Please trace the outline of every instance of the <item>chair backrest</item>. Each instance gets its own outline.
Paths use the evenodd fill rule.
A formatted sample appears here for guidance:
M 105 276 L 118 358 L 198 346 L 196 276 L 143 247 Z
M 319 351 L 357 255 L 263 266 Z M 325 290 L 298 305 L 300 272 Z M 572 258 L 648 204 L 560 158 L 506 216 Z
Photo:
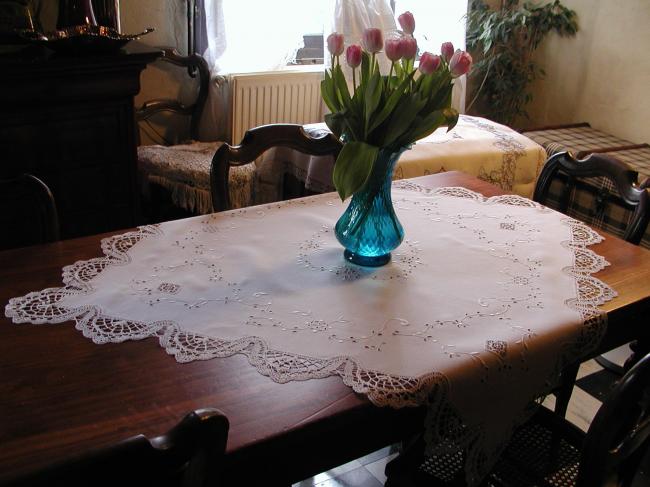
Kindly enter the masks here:
M 51 466 L 11 482 L 6 487 L 85 486 L 114 487 L 135 486 L 140 487 L 148 485 L 194 487 L 219 486 L 219 476 L 227 440 L 229 424 L 227 418 L 217 409 L 204 409 L 191 412 L 166 434 L 149 440 L 143 435 L 134 436 L 109 447 Z
M 53 196 L 47 185 L 35 176 L 28 174 L 18 176 L 7 179 L 0 179 L 0 226 L 3 230 L 0 239 L 0 250 L 51 242 L 59 239 L 59 227 L 57 211 Z
M 568 176 L 560 197 L 559 208 L 560 212 L 566 212 L 570 193 L 576 182 L 576 178 L 604 176 L 609 179 L 617 190 L 623 201 L 629 208 L 633 209 L 633 215 L 622 238 L 637 245 L 641 240 L 650 220 L 650 197 L 647 190 L 635 185 L 637 174 L 624 163 L 604 154 L 593 154 L 585 159 L 577 159 L 569 152 L 562 152 L 551 156 L 542 169 L 535 188 L 533 199 L 543 204 L 547 202 L 550 186 L 557 174 L 561 172 Z
M 229 167 L 234 166 L 240 166 L 252 162 L 269 149 L 273 147 L 285 147 L 299 151 L 306 154 L 317 156 L 332 156 L 336 158 L 342 147 L 341 142 L 328 130 L 315 128 L 311 128 L 296 124 L 270 124 L 247 130 L 239 146 L 224 144 L 218 149 L 213 158 L 211 166 L 211 194 L 214 211 L 223 211 L 231 208 L 228 183 Z
M 613 486 L 630 487 L 645 455 L 650 454 L 650 353 L 640 361 L 619 381 L 605 401 L 594 418 L 586 436 L 581 458 L 577 487 L 608 487 Z
M 140 108 L 136 110 L 136 119 L 139 121 L 146 121 L 154 115 L 161 112 L 171 112 L 190 117 L 190 137 L 195 140 L 198 140 L 198 128 L 208 95 L 209 86 L 210 72 L 208 65 L 204 58 L 197 54 L 192 54 L 189 56 L 182 56 L 172 48 L 163 48 L 164 53 L 160 61 L 187 68 L 188 75 L 193 78 L 197 77 L 198 81 L 198 93 L 196 99 L 193 104 L 185 105 L 177 100 L 167 99 L 158 99 L 145 102 Z

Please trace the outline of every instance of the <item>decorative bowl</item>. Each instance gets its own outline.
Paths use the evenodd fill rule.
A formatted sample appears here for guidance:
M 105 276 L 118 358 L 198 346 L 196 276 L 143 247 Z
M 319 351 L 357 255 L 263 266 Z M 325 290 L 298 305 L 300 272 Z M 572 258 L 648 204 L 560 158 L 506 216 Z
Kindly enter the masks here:
M 120 33 L 113 28 L 104 26 L 82 25 L 78 25 L 43 34 L 37 34 L 33 33 L 26 39 L 32 43 L 38 43 L 56 52 L 80 54 L 86 53 L 91 54 L 108 53 L 116 51 L 130 41 L 141 37 L 155 30 L 151 27 L 140 33 L 127 35 Z

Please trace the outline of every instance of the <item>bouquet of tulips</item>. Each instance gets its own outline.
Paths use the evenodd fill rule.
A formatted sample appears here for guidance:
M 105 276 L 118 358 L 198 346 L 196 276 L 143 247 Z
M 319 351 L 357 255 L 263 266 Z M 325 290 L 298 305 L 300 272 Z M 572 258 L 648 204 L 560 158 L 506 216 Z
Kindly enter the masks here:
M 352 70 L 352 89 L 351 91 L 340 64 L 340 57 L 345 50 L 343 34 L 331 33 L 326 40 L 331 57 L 331 68 L 325 72 L 325 77 L 321 84 L 322 97 L 331 112 L 325 116 L 325 122 L 333 133 L 343 141 L 344 145 L 335 163 L 333 181 L 342 200 L 346 199 L 361 188 L 369 177 L 380 150 L 387 149 L 396 151 L 430 134 L 439 127 L 446 125 L 451 130 L 458 120 L 458 113 L 451 108 L 452 79 L 468 72 L 473 60 L 468 53 L 455 49 L 450 42 L 443 43 L 440 56 L 425 52 L 420 57 L 418 69 L 414 67 L 418 46 L 414 37 L 415 21 L 411 13 L 407 12 L 397 17 L 402 29 L 401 36 L 383 41 L 381 29 L 373 28 L 365 29 L 361 45 L 349 45 L 345 51 L 346 62 Z M 382 76 L 375 56 L 382 48 L 391 63 L 389 74 Z

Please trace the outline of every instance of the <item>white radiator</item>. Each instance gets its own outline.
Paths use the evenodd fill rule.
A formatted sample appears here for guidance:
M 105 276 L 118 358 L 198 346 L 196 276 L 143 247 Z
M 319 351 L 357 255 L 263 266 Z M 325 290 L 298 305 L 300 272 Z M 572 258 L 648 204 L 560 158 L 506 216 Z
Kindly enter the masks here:
M 297 123 L 301 124 L 323 122 L 323 105 L 320 94 L 320 83 L 323 78 L 323 71 L 321 69 L 306 71 L 279 71 L 259 73 L 230 74 L 231 98 L 230 132 L 232 144 L 239 144 L 244 134 L 248 129 L 261 125 L 273 123 Z

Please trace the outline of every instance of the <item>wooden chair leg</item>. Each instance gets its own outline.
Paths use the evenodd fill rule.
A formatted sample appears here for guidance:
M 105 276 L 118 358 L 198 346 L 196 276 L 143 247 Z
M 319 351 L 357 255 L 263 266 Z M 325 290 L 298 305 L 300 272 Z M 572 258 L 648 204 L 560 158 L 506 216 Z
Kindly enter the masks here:
M 570 401 L 580 365 L 580 361 L 567 367 L 562 371 L 560 379 L 560 385 L 554 392 L 556 399 L 554 411 L 560 417 L 564 418 Z

